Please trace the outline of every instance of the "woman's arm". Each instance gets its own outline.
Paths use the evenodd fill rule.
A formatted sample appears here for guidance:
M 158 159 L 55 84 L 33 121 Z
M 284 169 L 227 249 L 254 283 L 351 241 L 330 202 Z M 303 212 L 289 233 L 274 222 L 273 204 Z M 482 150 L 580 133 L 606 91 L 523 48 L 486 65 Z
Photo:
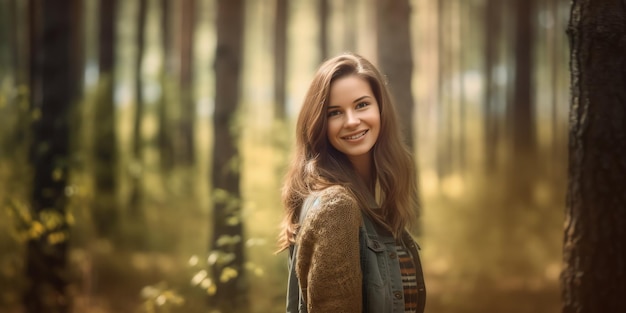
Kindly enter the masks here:
M 359 229 L 361 221 L 361 214 L 357 203 L 347 192 L 343 187 L 335 186 L 320 192 L 318 203 L 309 209 L 307 216 L 299 231 L 297 240 L 298 248 L 296 270 L 303 293 L 307 299 L 308 313 L 327 312 L 362 312 L 362 278 L 359 255 Z

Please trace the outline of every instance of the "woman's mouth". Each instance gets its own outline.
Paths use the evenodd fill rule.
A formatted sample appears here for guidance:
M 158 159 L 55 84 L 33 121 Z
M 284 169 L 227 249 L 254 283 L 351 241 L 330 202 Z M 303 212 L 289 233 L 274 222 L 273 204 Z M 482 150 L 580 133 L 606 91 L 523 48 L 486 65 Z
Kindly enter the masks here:
M 365 130 L 363 131 L 358 133 L 354 135 L 343 137 L 342 138 L 342 139 L 347 140 L 355 140 L 360 138 L 364 136 L 368 131 L 369 130 Z

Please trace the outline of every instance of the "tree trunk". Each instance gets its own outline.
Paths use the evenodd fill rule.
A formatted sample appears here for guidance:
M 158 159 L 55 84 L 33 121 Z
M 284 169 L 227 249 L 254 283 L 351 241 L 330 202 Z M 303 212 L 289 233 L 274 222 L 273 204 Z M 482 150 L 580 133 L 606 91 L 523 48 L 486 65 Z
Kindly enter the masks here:
M 244 2 L 240 0 L 218 0 L 217 5 L 217 47 L 215 59 L 216 87 L 215 111 L 213 116 L 214 134 L 212 171 L 213 193 L 213 218 L 212 255 L 219 256 L 219 260 L 212 264 L 211 269 L 217 289 L 210 302 L 223 312 L 248 312 L 247 285 L 245 277 L 245 265 L 242 208 L 240 189 L 240 158 L 238 149 L 239 135 L 233 125 L 239 102 L 243 45 L 244 13 Z
M 437 132 L 438 139 L 437 148 L 437 173 L 440 181 L 451 173 L 451 136 L 450 121 L 451 117 L 450 102 L 450 98 L 451 90 L 449 81 L 450 77 L 450 59 L 449 61 L 450 48 L 446 40 L 450 31 L 448 22 L 449 0 L 440 0 L 437 4 L 437 40 L 438 62 L 438 91 L 437 89 L 439 103 L 438 107 L 437 122 L 438 127 Z
M 484 71 L 485 79 L 484 108 L 483 115 L 485 120 L 484 125 L 485 168 L 488 173 L 492 173 L 495 168 L 497 140 L 497 112 L 496 107 L 497 103 L 495 95 L 495 84 L 494 80 L 495 68 L 494 64 L 497 64 L 498 48 L 498 38 L 500 38 L 500 0 L 486 0 L 486 6 L 484 23 L 485 31 L 485 54 Z
M 344 0 L 342 13 L 343 15 L 344 39 L 343 37 L 344 49 L 342 50 L 351 51 L 355 51 L 357 46 L 356 42 L 357 36 L 356 30 L 357 20 L 357 5 L 356 0 Z
M 4 80 L 10 77 L 14 81 L 15 74 L 13 70 L 14 65 L 11 59 L 12 57 L 13 38 L 15 35 L 15 31 L 16 25 L 11 24 L 9 23 L 14 22 L 11 17 L 16 12 L 11 10 L 15 4 L 8 1 L 2 1 L 0 4 L 0 74 L 0 78 Z M 4 103 L 0 103 L 0 108 L 1 108 Z
M 159 127 L 158 134 L 158 143 L 161 169 L 167 171 L 171 170 L 174 165 L 174 155 L 171 131 L 171 124 L 168 112 L 168 100 L 171 93 L 171 76 L 174 72 L 171 65 L 172 56 L 171 25 L 170 10 L 172 7 L 170 0 L 160 0 L 161 26 L 161 49 L 163 61 L 160 76 L 161 93 L 158 108 Z
M 95 110 L 94 149 L 94 172 L 95 186 L 92 216 L 96 232 L 99 236 L 111 237 L 119 224 L 119 214 L 117 206 L 117 169 L 118 155 L 115 118 L 114 89 L 115 84 L 114 73 L 116 42 L 115 27 L 117 12 L 117 0 L 100 0 L 99 41 L 99 66 L 100 74 L 98 90 L 98 97 Z
M 534 6 L 535 0 L 516 0 L 516 13 L 514 30 L 515 34 L 514 47 L 514 76 L 513 97 L 507 119 L 511 128 L 512 157 L 507 159 L 507 171 L 516 175 L 508 175 L 510 187 L 515 193 L 516 198 L 527 204 L 532 200 L 532 192 L 533 176 L 536 176 L 535 167 L 536 158 L 535 151 L 535 130 L 536 126 L 534 114 L 534 80 L 533 76 L 535 65 L 533 58 L 535 41 L 534 28 L 535 11 Z
M 413 132 L 414 128 L 413 121 L 414 103 L 412 93 L 412 77 L 413 65 L 410 29 L 410 20 L 411 8 L 408 0 L 381 0 L 377 1 L 378 29 L 378 52 L 379 64 L 382 70 L 387 76 L 390 89 L 398 109 L 398 113 L 400 121 L 408 146 L 413 150 L 414 144 L 414 139 Z
M 561 277 L 564 313 L 626 312 L 626 303 L 623 298 L 626 293 L 626 185 L 626 91 L 626 77 L 623 72 L 626 67 L 626 8 L 623 1 L 617 0 L 602 1 L 574 0 L 572 4 L 570 24 L 568 30 L 571 52 L 570 66 L 571 74 L 571 101 L 569 151 L 570 160 L 564 243 L 564 266 Z
M 177 159 L 180 164 L 186 166 L 192 166 L 195 161 L 195 138 L 194 134 L 196 113 L 195 115 L 195 100 L 193 84 L 194 32 L 195 34 L 196 4 L 196 0 L 186 0 L 181 2 L 181 12 L 182 16 L 181 21 L 180 35 L 181 39 L 180 72 L 180 111 L 181 113 L 179 123 L 180 136 L 178 139 L 179 147 L 175 150 L 179 152 Z
M 287 47 L 286 43 L 287 39 L 288 0 L 276 0 L 276 10 L 274 34 L 275 34 L 274 45 L 274 59 L 275 79 L 274 86 L 275 108 L 275 118 L 278 120 L 284 120 L 286 116 L 286 96 L 285 92 L 286 82 L 285 77 L 286 75 Z
M 321 61 L 325 61 L 329 56 L 328 39 L 329 35 L 328 31 L 329 9 L 330 3 L 329 5 L 329 0 L 318 0 L 318 8 L 320 31 L 319 37 L 320 57 Z
M 456 51 L 458 60 L 458 68 L 457 72 L 459 88 L 459 98 L 458 131 L 457 136 L 458 140 L 456 145 L 457 147 L 457 169 L 462 175 L 465 171 L 466 167 L 466 142 L 465 138 L 467 133 L 466 128 L 466 108 L 468 103 L 465 98 L 465 82 L 464 77 L 466 68 L 465 61 L 466 54 L 463 50 L 465 46 L 465 39 L 469 39 L 472 41 L 470 31 L 473 29 L 470 24 L 471 18 L 466 18 L 466 14 L 471 14 L 472 10 L 471 5 L 472 3 L 465 0 L 457 0 L 456 6 L 456 10 L 458 25 L 458 45 L 460 48 Z
M 24 303 L 27 313 L 53 312 L 69 312 L 71 301 L 66 289 L 69 277 L 67 265 L 68 261 L 69 226 L 66 219 L 66 209 L 67 201 L 66 188 L 68 184 L 70 157 L 70 112 L 75 98 L 77 81 L 75 75 L 73 55 L 73 33 L 82 28 L 72 24 L 72 10 L 51 1 L 41 0 L 30 1 L 30 65 L 31 105 L 35 118 L 32 125 L 33 139 L 31 149 L 31 158 L 34 173 L 31 210 L 33 221 L 32 229 L 40 229 L 41 232 L 30 238 L 27 243 L 25 268 L 27 281 L 24 291 Z
M 534 98 L 533 74 L 534 70 L 533 49 L 535 41 L 534 29 L 534 24 L 535 15 L 534 4 L 535 0 L 516 0 L 517 13 L 515 31 L 515 73 L 513 105 L 509 118 L 512 128 L 514 154 L 518 156 L 523 155 L 528 155 L 534 151 L 535 135 Z
M 133 124 L 133 138 L 132 153 L 134 166 L 131 172 L 131 178 L 132 182 L 130 196 L 130 213 L 134 220 L 141 219 L 142 178 L 143 166 L 143 161 L 142 148 L 143 144 L 142 135 L 142 123 L 144 112 L 144 100 L 142 82 L 142 66 L 144 54 L 147 0 L 139 0 L 138 16 L 137 23 L 137 38 L 136 36 L 137 52 L 135 62 L 135 78 L 134 82 L 135 96 L 135 112 Z

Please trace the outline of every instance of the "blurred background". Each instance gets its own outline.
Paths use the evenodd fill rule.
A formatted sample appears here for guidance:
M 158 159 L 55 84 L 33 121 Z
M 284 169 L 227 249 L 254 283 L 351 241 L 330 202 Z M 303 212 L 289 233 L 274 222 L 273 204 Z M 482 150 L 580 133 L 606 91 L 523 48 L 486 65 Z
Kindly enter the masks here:
M 315 69 L 324 59 L 345 51 L 354 51 L 377 63 L 388 77 L 418 164 L 422 210 L 413 230 L 420 244 L 428 291 L 427 312 L 459 313 L 488 312 L 554 312 L 560 309 L 559 278 L 561 266 L 567 155 L 569 52 L 566 33 L 570 2 L 562 0 L 265 0 L 221 1 L 242 12 L 242 20 L 218 12 L 217 0 L 76 0 L 58 1 L 0 0 L 0 312 L 38 312 L 33 303 L 42 302 L 40 309 L 58 302 L 65 309 L 48 312 L 284 312 L 287 266 L 287 253 L 274 254 L 281 215 L 280 188 L 293 146 L 295 118 Z M 227 31 L 240 28 L 242 64 L 235 97 L 224 100 L 215 84 L 237 73 L 220 72 L 214 63 L 229 50 L 218 50 L 218 26 Z M 234 179 L 225 187 L 216 174 L 226 169 Z M 72 49 L 54 49 L 55 43 L 64 43 Z

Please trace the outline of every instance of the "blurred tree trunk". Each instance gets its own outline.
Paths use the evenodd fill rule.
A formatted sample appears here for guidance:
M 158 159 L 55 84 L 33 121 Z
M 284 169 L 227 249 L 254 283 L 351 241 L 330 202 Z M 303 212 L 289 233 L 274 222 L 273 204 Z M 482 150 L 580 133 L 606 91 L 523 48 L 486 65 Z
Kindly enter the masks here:
M 178 152 L 177 162 L 184 166 L 193 166 L 195 162 L 195 137 L 194 135 L 196 114 L 195 113 L 195 94 L 193 86 L 193 77 L 194 41 L 196 13 L 196 0 L 185 0 L 181 2 L 181 19 L 180 36 L 181 40 L 180 61 L 180 111 L 181 113 L 178 128 L 181 136 L 178 139 L 179 147 L 174 150 Z
M 173 68 L 171 64 L 172 60 L 172 44 L 171 35 L 172 37 L 170 11 L 172 7 L 170 0 L 160 0 L 161 25 L 160 32 L 162 57 L 163 62 L 160 74 L 160 80 L 161 90 L 160 101 L 158 105 L 158 116 L 159 120 L 158 139 L 158 143 L 161 169 L 167 171 L 172 170 L 174 163 L 174 155 L 171 131 L 171 124 L 168 112 L 168 99 L 170 98 L 172 86 L 170 77 L 174 72 Z
M 548 32 L 548 38 L 547 42 L 549 47 L 548 51 L 550 58 L 550 75 L 551 105 L 552 143 L 553 141 L 551 155 L 553 160 L 561 160 L 563 155 L 563 130 L 562 123 L 559 118 L 558 109 L 560 100 L 559 97 L 559 72 L 559 60 L 561 60 L 562 46 L 560 43 L 560 36 L 561 28 L 556 26 L 559 19 L 560 0 L 549 0 L 548 9 L 553 20 L 553 24 Z M 561 172 L 556 170 L 554 166 L 552 176 L 561 176 Z
M 459 173 L 464 173 L 466 161 L 466 144 L 465 140 L 467 132 L 465 128 L 466 126 L 466 109 L 467 103 L 465 97 L 465 81 L 464 79 L 466 70 L 465 57 L 469 54 L 464 52 L 465 42 L 466 38 L 471 40 L 470 32 L 473 28 L 469 24 L 470 18 L 466 17 L 472 12 L 471 7 L 471 3 L 465 0 L 456 0 L 456 9 L 455 11 L 457 15 L 458 47 L 455 53 L 457 54 L 458 62 L 457 60 L 458 67 L 457 76 L 459 87 L 459 96 L 458 131 L 458 141 L 457 145 L 458 150 L 456 163 Z
M 318 0 L 318 8 L 320 31 L 319 37 L 320 57 L 321 61 L 325 61 L 329 56 L 328 38 L 329 36 L 328 30 L 329 10 L 329 0 Z
M 285 78 L 286 74 L 287 48 L 287 29 L 288 7 L 288 0 L 276 0 L 275 22 L 274 35 L 275 33 L 274 44 L 274 61 L 275 77 L 274 88 L 275 106 L 274 110 L 276 119 L 281 121 L 285 119 L 286 115 L 286 94 L 285 90 L 286 82 Z
M 115 109 L 114 96 L 115 80 L 114 70 L 116 45 L 115 26 L 117 14 L 117 0 L 100 0 L 99 41 L 99 71 L 98 94 L 95 111 L 94 148 L 93 154 L 94 162 L 94 176 L 95 182 L 94 198 L 92 210 L 92 217 L 96 232 L 99 236 L 111 237 L 119 224 L 119 214 L 117 206 L 117 173 L 118 155 L 115 116 Z
M 495 84 L 494 77 L 496 73 L 496 69 L 498 54 L 498 40 L 500 37 L 500 29 L 502 25 L 500 18 L 500 0 L 486 0 L 486 4 L 484 24 L 485 30 L 485 52 L 484 73 L 485 79 L 484 108 L 483 115 L 485 120 L 484 125 L 485 168 L 489 174 L 495 170 L 496 160 L 496 152 L 498 140 L 497 117 L 497 99 L 495 96 Z
M 84 76 L 85 64 L 85 58 L 84 39 L 85 35 L 82 26 L 80 29 L 72 32 L 72 59 L 76 65 L 71 67 L 73 71 L 72 75 L 75 79 L 76 85 L 74 86 L 75 96 L 78 99 L 83 97 Z M 83 25 L 84 5 L 83 1 L 70 0 L 71 3 L 65 7 L 71 12 L 71 21 L 72 25 Z M 73 112 L 74 118 L 71 119 L 73 123 L 81 123 L 82 121 Z M 74 124 L 73 127 L 79 128 L 81 125 Z
M 349 51 L 356 52 L 356 42 L 357 36 L 356 32 L 357 18 L 357 5 L 356 0 L 344 0 L 343 9 L 343 13 L 344 21 L 343 19 L 344 35 L 343 41 L 344 43 L 344 50 Z
M 513 105 L 509 117 L 510 124 L 512 127 L 514 155 L 528 155 L 533 153 L 535 141 L 535 134 L 534 101 L 533 97 L 534 93 L 533 79 L 534 67 L 535 66 L 533 58 L 535 39 L 535 11 L 534 7 L 535 0 L 515 0 L 516 12 L 517 12 L 515 30 L 515 72 Z
M 136 40 L 137 48 L 137 53 L 135 56 L 135 79 L 134 83 L 135 93 L 135 115 L 133 119 L 133 125 L 132 165 L 130 172 L 131 177 L 130 192 L 130 197 L 128 205 L 129 222 L 134 230 L 124 243 L 130 244 L 133 248 L 146 249 L 144 236 L 145 230 L 145 220 L 143 204 L 143 174 L 145 167 L 143 156 L 143 141 L 142 130 L 145 102 L 143 86 L 143 78 L 142 71 L 145 52 L 146 32 L 146 18 L 148 7 L 147 0 L 139 0 L 136 20 L 137 34 Z
M 564 313 L 626 312 L 626 302 L 622 299 L 626 293 L 626 185 L 626 91 L 626 78 L 624 71 L 626 63 L 626 8 L 623 1 L 615 0 L 599 2 L 587 0 L 573 0 L 568 30 L 571 53 L 570 71 L 571 75 L 571 102 L 569 150 L 569 175 L 564 244 L 564 266 L 561 277 Z
M 4 90 L 6 82 L 11 82 L 11 88 L 16 87 L 17 67 L 16 39 L 17 27 L 14 15 L 17 14 L 15 0 L 0 1 L 0 83 L 3 85 L 0 85 L 0 109 L 2 109 L 8 104 L 5 102 L 10 102 L 11 95 L 7 92 L 5 97 Z
M 535 166 L 535 130 L 536 126 L 534 114 L 534 73 L 535 63 L 533 58 L 535 41 L 535 17 L 534 0 L 515 0 L 516 9 L 514 45 L 514 76 L 513 97 L 508 117 L 512 133 L 512 157 L 508 160 L 507 167 L 509 173 L 518 173 L 514 175 L 509 175 L 512 190 L 516 198 L 526 203 L 531 201 L 532 184 Z
M 437 40 L 438 62 L 438 88 L 437 92 L 439 101 L 437 119 L 438 128 L 437 133 L 438 138 L 437 149 L 437 172 L 440 179 L 449 175 L 451 170 L 451 156 L 450 113 L 450 99 L 451 91 L 449 82 L 450 74 L 450 49 L 447 43 L 448 35 L 450 32 L 447 15 L 448 13 L 448 0 L 440 0 L 437 4 Z
M 27 8 L 24 7 L 28 5 L 23 1 L 9 0 L 9 9 L 7 13 L 7 21 L 10 26 L 8 29 L 8 33 L 10 37 L 10 44 L 13 69 L 15 74 L 15 82 L 16 86 L 25 86 L 29 84 L 28 61 L 29 50 L 28 47 L 29 45 L 28 40 L 29 36 L 26 32 L 27 27 L 24 25 L 28 23 L 28 18 L 23 18 L 26 14 Z
M 78 83 L 74 67 L 78 65 L 73 58 L 75 45 L 73 35 L 81 26 L 72 24 L 74 14 L 75 2 L 66 7 L 47 0 L 34 0 L 29 2 L 30 6 L 29 26 L 30 36 L 30 79 L 31 91 L 30 100 L 33 113 L 31 158 L 34 175 L 32 193 L 31 215 L 33 219 L 31 227 L 40 232 L 28 239 L 26 253 L 26 276 L 28 281 L 24 290 L 24 305 L 28 313 L 52 312 L 68 312 L 72 301 L 65 288 L 69 285 L 68 259 L 69 227 L 66 217 L 68 175 L 70 163 L 70 112 L 74 103 Z
M 412 93 L 412 77 L 413 65 L 410 29 L 410 22 L 411 8 L 408 0 L 381 0 L 376 2 L 378 6 L 377 9 L 378 52 L 379 64 L 382 70 L 387 76 L 389 87 L 398 109 L 398 114 L 406 142 L 412 151 L 414 148 L 414 138 L 413 134 L 414 126 L 413 120 L 414 104 Z
M 139 227 L 143 221 L 143 210 L 142 206 L 143 190 L 142 184 L 144 167 L 143 156 L 142 123 L 144 112 L 144 99 L 142 81 L 143 83 L 142 73 L 145 45 L 146 20 L 147 10 L 147 0 L 139 0 L 138 7 L 138 17 L 136 22 L 137 32 L 136 42 L 137 48 L 135 63 L 135 78 L 134 82 L 135 96 L 135 112 L 133 124 L 133 142 L 132 149 L 133 165 L 131 168 L 131 185 L 129 211 L 134 227 Z M 143 246 L 141 238 L 135 238 L 139 241 L 135 243 L 140 246 Z M 140 231 L 136 233 L 138 237 L 144 232 Z
M 213 118 L 214 132 L 212 173 L 213 193 L 213 218 L 212 255 L 223 257 L 217 262 L 212 264 L 211 270 L 217 288 L 215 294 L 211 296 L 211 303 L 224 312 L 248 312 L 247 285 L 245 277 L 244 235 L 243 230 L 242 207 L 240 188 L 240 158 L 238 149 L 239 137 L 234 123 L 239 101 L 242 62 L 244 19 L 245 8 L 243 0 L 217 0 L 217 48 L 215 58 L 216 87 L 215 110 Z

